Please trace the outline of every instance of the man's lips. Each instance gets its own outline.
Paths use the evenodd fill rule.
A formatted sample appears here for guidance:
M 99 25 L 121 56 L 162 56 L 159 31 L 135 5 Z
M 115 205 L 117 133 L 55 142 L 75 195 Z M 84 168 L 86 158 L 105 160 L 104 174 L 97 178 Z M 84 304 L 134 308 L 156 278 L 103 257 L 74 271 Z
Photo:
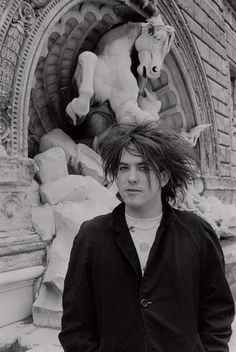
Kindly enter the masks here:
M 133 193 L 139 192 L 137 193 L 142 192 L 140 189 L 129 188 L 125 190 L 127 192 L 132 193 L 135 192 Z

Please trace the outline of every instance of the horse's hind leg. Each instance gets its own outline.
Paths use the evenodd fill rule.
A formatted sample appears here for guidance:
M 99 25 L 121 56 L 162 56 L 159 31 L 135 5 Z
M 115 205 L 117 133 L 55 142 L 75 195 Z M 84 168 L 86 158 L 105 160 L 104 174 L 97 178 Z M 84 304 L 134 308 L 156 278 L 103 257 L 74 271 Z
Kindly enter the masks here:
M 77 117 L 78 119 L 77 123 L 82 123 L 84 120 L 90 109 L 90 100 L 94 94 L 94 88 L 93 84 L 94 80 L 94 74 L 96 66 L 98 60 L 97 56 L 93 53 L 88 51 L 86 51 L 79 55 L 78 60 L 78 64 L 77 68 L 75 72 L 75 78 L 77 85 L 79 93 L 79 97 L 72 100 L 67 106 L 66 111 L 71 118 L 75 125 Z M 80 74 L 77 70 L 81 70 Z

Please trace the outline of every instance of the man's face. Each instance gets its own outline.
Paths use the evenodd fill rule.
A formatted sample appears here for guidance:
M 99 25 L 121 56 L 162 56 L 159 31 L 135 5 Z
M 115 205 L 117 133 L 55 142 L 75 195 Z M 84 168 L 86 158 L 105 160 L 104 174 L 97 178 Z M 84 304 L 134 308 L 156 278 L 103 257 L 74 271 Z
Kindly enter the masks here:
M 158 214 L 161 210 L 161 185 L 156 175 L 149 165 L 146 164 L 141 156 L 131 154 L 126 150 L 124 149 L 121 156 L 117 177 L 116 179 L 118 190 L 126 206 L 126 212 L 130 215 L 138 215 L 144 218 L 159 216 Z M 148 182 L 147 171 L 149 173 L 150 179 Z

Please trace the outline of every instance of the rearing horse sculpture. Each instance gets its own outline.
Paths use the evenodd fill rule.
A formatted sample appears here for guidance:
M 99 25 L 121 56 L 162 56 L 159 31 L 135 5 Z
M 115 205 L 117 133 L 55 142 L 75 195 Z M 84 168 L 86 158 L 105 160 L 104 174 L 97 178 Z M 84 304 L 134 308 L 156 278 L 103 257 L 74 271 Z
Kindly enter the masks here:
M 155 99 L 148 92 L 145 87 L 145 82 L 148 78 L 155 81 L 160 75 L 161 69 L 165 55 L 169 52 L 174 36 L 174 31 L 172 27 L 164 24 L 160 15 L 148 19 L 146 23 L 137 23 L 129 22 L 119 26 L 111 30 L 104 35 L 99 42 L 96 50 L 96 54 L 88 51 L 81 53 L 78 58 L 78 63 L 74 77 L 78 88 L 79 96 L 75 98 L 67 105 L 66 112 L 72 119 L 75 125 L 83 122 L 89 112 L 91 99 L 94 98 L 97 102 L 102 103 L 108 100 L 118 123 L 131 122 L 141 123 L 145 120 L 155 120 L 159 118 L 158 113 L 160 109 L 160 102 Z M 139 76 L 142 77 L 142 87 L 141 91 L 146 93 L 139 98 L 140 90 L 137 81 L 131 70 L 131 58 L 130 56 L 133 45 L 136 48 L 140 63 L 137 69 Z M 146 110 L 141 109 L 144 106 Z

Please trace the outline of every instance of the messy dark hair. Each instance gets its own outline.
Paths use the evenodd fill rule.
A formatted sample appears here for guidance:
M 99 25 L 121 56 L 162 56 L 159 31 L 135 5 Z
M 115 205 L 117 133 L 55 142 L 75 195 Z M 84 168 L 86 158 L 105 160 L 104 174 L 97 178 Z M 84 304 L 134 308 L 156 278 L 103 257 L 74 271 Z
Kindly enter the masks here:
M 168 171 L 169 175 L 169 181 L 162 189 L 162 196 L 164 200 L 175 202 L 179 195 L 184 196 L 187 186 L 196 176 L 197 157 L 195 152 L 188 142 L 184 140 L 174 132 L 160 131 L 157 123 L 153 122 L 138 124 L 115 124 L 109 127 L 98 139 L 98 151 L 103 161 L 104 172 L 106 179 L 115 180 L 117 176 L 122 152 L 124 149 L 133 154 L 143 157 L 143 162 L 148 164 L 151 169 L 153 170 L 160 181 L 162 171 Z M 146 175 L 150 182 L 150 177 L 147 170 Z

